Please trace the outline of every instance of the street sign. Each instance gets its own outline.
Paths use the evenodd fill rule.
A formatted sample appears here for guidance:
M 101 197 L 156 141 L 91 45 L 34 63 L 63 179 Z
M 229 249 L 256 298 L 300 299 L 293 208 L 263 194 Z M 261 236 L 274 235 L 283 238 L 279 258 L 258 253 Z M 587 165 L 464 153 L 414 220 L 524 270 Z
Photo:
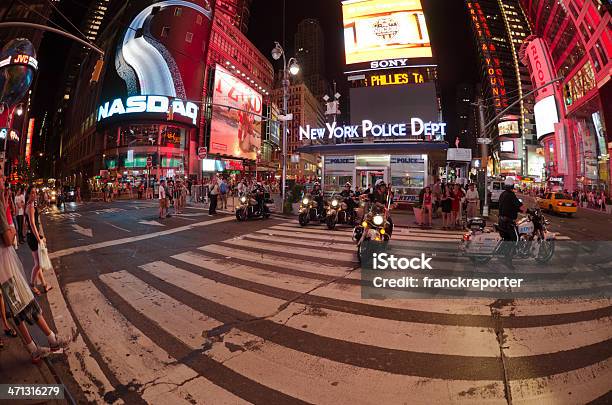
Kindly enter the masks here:
M 490 144 L 492 143 L 492 139 L 488 138 L 477 138 L 477 143 L 480 144 Z
M 148 168 L 152 167 L 152 158 L 151 156 L 147 156 L 147 167 L 150 167 Z
M 198 150 L 198 158 L 201 159 L 206 159 L 207 155 L 207 147 L 199 147 Z

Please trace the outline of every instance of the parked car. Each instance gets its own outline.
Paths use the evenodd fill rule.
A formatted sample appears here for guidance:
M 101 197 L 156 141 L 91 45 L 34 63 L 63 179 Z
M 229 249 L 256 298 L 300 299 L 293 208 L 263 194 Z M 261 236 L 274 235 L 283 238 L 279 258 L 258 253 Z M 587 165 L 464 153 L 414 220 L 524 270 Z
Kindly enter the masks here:
M 562 193 L 557 192 L 555 193 L 546 193 L 544 197 L 539 199 L 538 203 L 541 209 L 546 210 L 550 212 L 559 214 L 561 213 L 566 214 L 570 216 L 577 212 L 577 205 L 575 201 L 569 195 Z
M 492 206 L 497 205 L 499 202 L 499 198 L 504 189 L 504 181 L 502 180 L 492 180 L 489 186 L 490 200 Z

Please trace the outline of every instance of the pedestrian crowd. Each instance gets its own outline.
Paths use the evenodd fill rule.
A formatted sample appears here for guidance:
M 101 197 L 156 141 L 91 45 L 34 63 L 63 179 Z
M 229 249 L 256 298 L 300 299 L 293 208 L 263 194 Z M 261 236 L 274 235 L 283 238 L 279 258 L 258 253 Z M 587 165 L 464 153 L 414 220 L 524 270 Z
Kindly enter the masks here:
M 473 182 L 466 187 L 464 182 L 444 182 L 437 178 L 434 183 L 421 189 L 419 196 L 419 202 L 415 206 L 415 211 L 416 221 L 419 226 L 427 228 L 431 228 L 433 225 L 432 219 L 442 217 L 442 230 L 462 229 L 464 215 L 468 217 L 477 217 L 480 213 L 480 195 Z
M 24 194 L 24 189 L 18 189 L 15 196 L 5 184 L 5 177 L 0 174 L 0 311 L 4 337 L 13 338 L 19 336 L 30 354 L 32 363 L 37 364 L 50 354 L 59 352 L 69 344 L 67 339 L 56 334 L 50 327 L 38 302 L 38 297 L 52 289 L 45 279 L 44 272 L 52 270 L 46 247 L 47 241 L 39 212 L 39 198 L 36 187 L 30 186 Z M 26 244 L 31 252 L 34 265 L 28 278 L 25 272 L 22 263 L 15 250 L 22 244 Z M 47 346 L 38 345 L 32 338 L 27 325 L 36 326 L 43 332 L 47 340 Z M 5 343 L 0 336 L 0 349 L 4 348 Z

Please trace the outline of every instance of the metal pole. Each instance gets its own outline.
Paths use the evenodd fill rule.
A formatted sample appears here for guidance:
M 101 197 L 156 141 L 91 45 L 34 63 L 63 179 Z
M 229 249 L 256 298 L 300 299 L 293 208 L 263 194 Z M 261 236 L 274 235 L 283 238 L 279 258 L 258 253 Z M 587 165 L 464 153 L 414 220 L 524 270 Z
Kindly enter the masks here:
M 100 54 L 104 58 L 104 51 L 95 46 L 90 43 L 67 32 L 54 28 L 39 24 L 24 22 L 0 22 L 0 28 L 17 27 L 23 27 L 37 29 L 52 32 L 73 40 L 78 42 Z
M 283 210 L 286 197 L 287 158 L 287 121 L 286 121 L 288 98 L 288 85 L 289 83 L 287 75 L 287 64 L 285 55 L 283 50 L 283 78 L 282 82 L 283 88 L 283 115 L 285 116 L 283 120 L 283 134 L 282 141 L 283 139 L 282 162 L 282 203 Z
M 488 172 L 487 174 L 488 166 L 488 143 L 482 143 L 481 148 L 482 166 L 484 169 L 484 195 L 483 216 L 486 217 L 489 215 L 488 194 Z M 480 129 L 481 134 L 480 135 L 481 138 L 489 138 L 486 136 L 485 111 L 483 101 L 480 97 L 478 100 L 479 117 Z

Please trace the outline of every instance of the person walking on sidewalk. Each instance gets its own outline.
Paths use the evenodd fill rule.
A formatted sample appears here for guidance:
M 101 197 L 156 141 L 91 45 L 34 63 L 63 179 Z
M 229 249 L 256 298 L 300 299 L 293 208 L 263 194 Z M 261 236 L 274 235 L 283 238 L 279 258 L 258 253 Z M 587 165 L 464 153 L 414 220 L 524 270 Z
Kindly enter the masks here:
M 25 204 L 25 197 L 23 188 L 19 188 L 16 195 L 15 200 L 15 204 L 17 211 L 17 220 L 18 240 L 20 244 L 25 242 L 24 222 Z
M 159 186 L 158 192 L 159 204 L 159 219 L 163 219 L 167 217 L 167 205 L 166 192 L 165 181 L 161 179 Z
M 32 364 L 39 364 L 48 354 L 58 352 L 68 345 L 68 340 L 58 335 L 51 330 L 42 314 L 41 309 L 28 286 L 22 265 L 12 245 L 12 241 L 15 236 L 15 230 L 8 225 L 4 203 L 0 200 L 0 283 L 3 299 L 2 306 L 6 301 L 11 316 L 21 334 L 22 340 L 31 355 Z M 50 347 L 38 347 L 33 340 L 25 323 L 31 325 L 35 323 L 46 336 Z
M 429 186 L 424 189 L 423 200 L 422 205 L 425 222 L 424 227 L 432 228 L 432 217 L 433 201 L 434 197 Z
M 443 225 L 443 229 L 451 229 L 452 219 L 452 204 L 453 198 L 451 194 L 451 190 L 450 185 L 444 188 L 442 199 L 441 201 L 442 211 Z
M 219 186 L 219 192 L 221 203 L 221 209 L 227 209 L 227 196 L 229 189 L 228 185 L 225 179 L 223 177 L 220 181 Z
M 31 272 L 31 283 L 30 283 L 32 290 L 37 296 L 41 295 L 41 291 L 36 286 L 37 281 L 40 281 L 46 294 L 52 287 L 49 287 L 45 280 L 44 275 L 39 263 L 39 252 L 38 252 L 41 242 L 46 244 L 46 242 L 36 202 L 36 187 L 30 186 L 27 192 L 26 213 L 27 236 L 26 237 L 27 243 L 31 251 L 34 262 L 34 265 Z
M 467 205 L 467 217 L 472 218 L 478 216 L 479 210 L 479 204 L 480 200 L 478 191 L 475 188 L 474 183 L 471 183 L 466 193 Z
M 211 181 L 209 195 L 210 204 L 209 207 L 209 215 L 216 215 L 217 202 L 218 196 L 220 192 L 219 182 L 217 178 L 213 178 Z

